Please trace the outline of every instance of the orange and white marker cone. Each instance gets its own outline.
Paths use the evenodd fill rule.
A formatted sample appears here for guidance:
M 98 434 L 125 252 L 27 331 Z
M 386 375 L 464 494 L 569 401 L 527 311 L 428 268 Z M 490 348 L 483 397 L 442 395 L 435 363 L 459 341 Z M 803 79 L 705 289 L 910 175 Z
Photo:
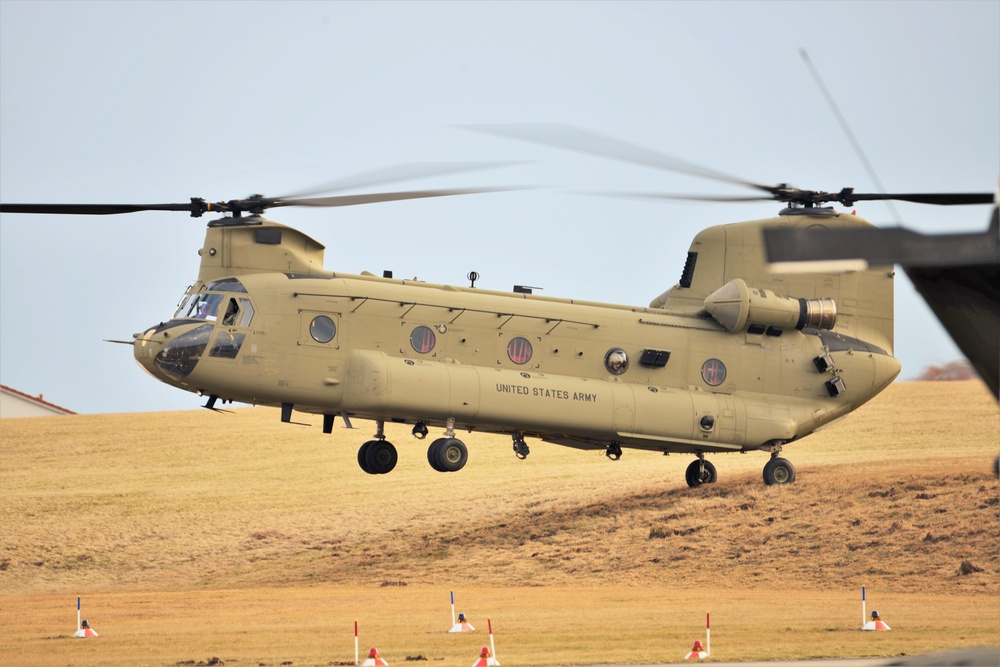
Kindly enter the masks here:
M 476 631 L 475 629 L 467 620 L 463 612 L 458 615 L 458 620 L 449 631 L 449 633 L 468 632 Z
M 99 637 L 98 633 L 91 628 L 87 620 L 83 620 L 78 630 L 74 633 L 74 637 L 80 638 Z
M 481 650 L 480 658 L 474 663 L 472 667 L 500 667 L 500 663 L 493 657 L 489 648 L 490 647 L 484 646 Z
M 362 663 L 362 667 L 388 667 L 388 663 L 378 655 L 378 651 L 376 647 L 371 647 L 368 658 Z
M 691 650 L 685 657 L 686 660 L 690 660 L 695 659 L 700 660 L 706 658 L 709 654 L 704 650 L 701 641 L 696 639 Z
M 892 629 L 881 619 L 878 611 L 873 610 L 870 620 L 863 625 L 862 630 L 865 631 L 881 631 L 879 630 L 887 631 Z

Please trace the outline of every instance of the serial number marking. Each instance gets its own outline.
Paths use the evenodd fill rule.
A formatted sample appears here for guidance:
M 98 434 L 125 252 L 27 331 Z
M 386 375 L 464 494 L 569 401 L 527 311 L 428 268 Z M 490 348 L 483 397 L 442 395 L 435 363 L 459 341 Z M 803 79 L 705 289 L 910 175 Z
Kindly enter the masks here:
M 497 383 L 495 386 L 497 393 L 504 393 L 530 396 L 540 398 L 548 398 L 562 400 L 569 400 L 585 402 L 597 402 L 598 396 L 594 393 L 574 392 L 558 389 L 552 389 Z

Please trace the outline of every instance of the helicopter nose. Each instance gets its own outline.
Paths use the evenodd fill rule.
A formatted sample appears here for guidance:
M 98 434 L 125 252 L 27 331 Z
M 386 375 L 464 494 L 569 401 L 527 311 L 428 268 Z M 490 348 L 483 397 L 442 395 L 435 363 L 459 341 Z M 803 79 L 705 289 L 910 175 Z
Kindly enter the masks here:
M 897 358 L 887 354 L 877 354 L 875 357 L 875 375 L 873 384 L 877 394 L 881 391 L 897 377 L 901 370 L 901 364 Z
M 134 336 L 133 349 L 135 359 L 145 370 L 158 379 L 171 383 L 181 381 L 192 372 L 203 354 L 210 338 L 214 325 L 187 321 L 171 321 L 160 324 Z

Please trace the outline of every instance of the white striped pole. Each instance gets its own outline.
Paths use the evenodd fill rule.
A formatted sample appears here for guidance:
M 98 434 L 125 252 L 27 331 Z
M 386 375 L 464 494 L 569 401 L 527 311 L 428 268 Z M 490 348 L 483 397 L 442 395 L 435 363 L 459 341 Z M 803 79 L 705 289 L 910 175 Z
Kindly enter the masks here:
M 488 617 L 488 627 L 490 639 L 491 653 L 492 657 L 496 660 L 496 654 L 492 624 L 491 619 L 492 618 Z
M 359 664 L 359 649 L 358 626 L 358 622 L 355 618 L 354 625 L 354 647 L 355 659 L 354 664 L 357 665 Z
M 706 653 L 711 656 L 710 628 L 710 612 L 706 612 Z
M 454 626 L 456 622 L 455 611 L 455 602 L 454 595 L 453 591 L 450 592 L 451 600 L 451 615 L 452 623 L 451 627 L 455 627 Z
M 77 630 L 79 631 L 81 628 L 81 599 L 82 598 L 78 597 L 77 606 Z
M 862 586 L 862 626 L 863 628 L 867 620 L 866 609 L 866 590 L 864 586 Z

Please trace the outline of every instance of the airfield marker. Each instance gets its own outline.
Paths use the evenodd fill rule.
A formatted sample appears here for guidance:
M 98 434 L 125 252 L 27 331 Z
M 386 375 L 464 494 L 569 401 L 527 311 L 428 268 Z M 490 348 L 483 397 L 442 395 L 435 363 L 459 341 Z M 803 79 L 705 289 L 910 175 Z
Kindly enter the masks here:
M 706 653 L 711 656 L 710 628 L 710 612 L 706 612 Z
M 359 664 L 359 649 L 358 626 L 358 621 L 359 620 L 355 619 L 354 624 L 354 649 L 355 659 L 354 664 L 357 665 Z
M 491 619 L 492 618 L 488 617 L 488 626 L 490 641 L 491 654 L 495 660 L 496 654 L 495 645 Z
M 456 622 L 455 615 L 455 605 L 454 592 L 452 591 L 450 592 L 451 602 L 451 627 L 455 627 L 454 626 Z
M 867 618 L 866 611 L 866 591 L 865 586 L 862 586 L 862 628 L 866 622 Z
M 81 630 L 81 599 L 78 595 L 77 608 L 77 631 Z

